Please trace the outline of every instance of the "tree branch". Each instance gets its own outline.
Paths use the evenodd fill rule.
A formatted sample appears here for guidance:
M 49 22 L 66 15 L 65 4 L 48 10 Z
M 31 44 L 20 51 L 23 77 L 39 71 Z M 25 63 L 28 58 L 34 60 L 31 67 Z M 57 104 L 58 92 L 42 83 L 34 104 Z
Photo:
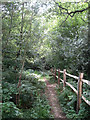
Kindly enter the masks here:
M 67 14 L 69 15 L 73 14 L 72 17 L 77 13 L 80 13 L 89 9 L 90 7 L 90 6 L 86 8 L 81 10 L 72 11 L 69 13 Z
M 85 23 L 89 23 L 87 22 L 81 17 L 81 20 L 85 22 Z
M 80 13 L 89 9 L 90 7 L 89 5 L 88 7 L 81 10 L 77 10 L 69 12 L 68 13 L 68 9 L 63 7 L 56 2 L 54 2 L 58 5 L 59 9 L 62 9 L 66 11 L 66 14 L 70 15 L 72 18 L 76 13 Z
M 67 15 L 67 16 L 63 22 L 62 22 L 60 26 L 62 26 L 63 23 L 68 19 L 69 15 Z

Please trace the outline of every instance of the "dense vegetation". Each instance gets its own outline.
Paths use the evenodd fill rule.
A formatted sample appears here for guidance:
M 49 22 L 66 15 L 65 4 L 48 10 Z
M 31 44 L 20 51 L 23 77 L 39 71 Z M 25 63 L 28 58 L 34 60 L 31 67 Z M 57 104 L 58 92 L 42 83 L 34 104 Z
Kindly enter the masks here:
M 90 114 L 90 109 L 88 105 L 82 100 L 82 102 L 80 106 L 80 109 L 77 115 L 77 96 L 75 92 L 74 94 L 74 91 L 68 86 L 66 86 L 63 90 L 63 84 L 64 83 L 60 82 L 60 86 L 58 87 L 57 85 L 56 90 L 58 95 L 59 103 L 62 108 L 63 112 L 66 113 L 67 118 L 71 120 L 89 120 Z M 90 101 L 89 93 L 89 89 L 88 85 L 84 84 L 83 87 L 83 95 Z M 77 81 L 69 78 L 69 80 L 67 77 L 67 81 L 77 89 Z M 55 80 L 55 77 L 51 76 L 50 75 L 49 81 L 51 84 L 56 83 L 58 83 L 58 80 Z M 61 78 L 63 78 L 63 75 L 61 75 Z
M 31 119 L 35 118 L 37 119 L 42 118 L 46 118 L 53 117 L 50 114 L 50 107 L 47 100 L 46 99 L 44 92 L 45 88 L 45 83 L 42 82 L 42 79 L 44 75 L 45 77 L 45 73 L 41 72 L 34 71 L 30 69 L 26 71 L 23 71 L 22 76 L 21 85 L 19 89 L 18 87 L 17 89 L 17 84 L 9 82 L 4 81 L 3 84 L 3 102 L 2 113 L 3 119 L 19 119 L 17 118 L 22 119 Z M 19 95 L 18 92 L 20 88 L 20 97 L 20 98 L 18 103 L 16 105 L 16 94 Z
M 50 107 L 46 98 L 44 94 L 45 84 L 38 79 L 42 79 L 46 75 L 45 71 L 53 67 L 56 68 L 60 68 L 61 70 L 66 69 L 70 73 L 78 74 L 80 72 L 84 72 L 84 77 L 89 80 L 90 76 L 90 65 L 89 58 L 90 54 L 89 37 L 89 31 L 88 33 L 90 22 L 89 23 L 90 14 L 89 16 L 90 10 L 90 6 L 89 2 L 63 2 L 52 0 L 45 1 L 43 0 L 37 1 L 39 0 L 31 0 L 28 2 L 23 3 L 17 2 L 2 2 L 2 63 L 3 61 L 2 68 L 2 80 L 3 100 L 2 114 L 3 118 L 25 118 L 23 119 L 30 118 L 46 118 L 50 117 Z M 20 98 L 18 104 L 16 104 L 16 95 L 19 96 L 19 90 L 20 92 Z M 80 115 L 84 113 L 86 108 L 88 112 L 88 107 L 86 107 L 81 113 Z M 18 89 L 17 87 L 19 80 L 21 85 Z M 74 117 L 71 119 L 76 119 L 74 111 L 72 112 Z M 70 99 L 72 99 L 73 92 L 70 95 Z M 66 104 L 69 104 L 73 106 L 73 102 Z M 85 119 L 86 115 L 89 113 L 85 113 L 84 117 Z M 61 94 L 60 99 L 64 96 Z M 62 94 L 69 94 L 68 90 L 67 93 Z M 66 99 L 65 103 L 67 101 L 67 97 Z M 71 118 L 70 115 L 67 116 Z M 67 108 L 64 109 L 67 110 Z

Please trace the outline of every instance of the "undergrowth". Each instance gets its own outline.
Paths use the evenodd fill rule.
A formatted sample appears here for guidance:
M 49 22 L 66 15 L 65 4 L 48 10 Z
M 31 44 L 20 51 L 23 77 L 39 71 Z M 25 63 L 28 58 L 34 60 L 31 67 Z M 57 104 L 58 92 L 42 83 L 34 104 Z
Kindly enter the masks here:
M 48 118 L 53 117 L 50 114 L 50 107 L 44 93 L 45 87 L 45 83 L 43 81 L 43 77 L 46 76 L 47 76 L 46 73 L 38 71 L 35 71 L 30 69 L 26 71 L 23 71 L 21 83 L 21 86 L 18 90 L 17 85 L 17 83 L 12 83 L 11 79 L 6 82 L 4 80 L 2 83 L 3 89 L 3 95 L 2 112 L 2 120 L 6 120 L 19 119 L 32 119 Z M 19 89 L 20 91 L 20 95 L 19 104 L 16 105 L 16 93 L 18 96 Z
M 89 120 L 90 116 L 89 117 L 90 113 L 90 109 L 88 105 L 82 100 L 82 102 L 80 106 L 80 111 L 79 109 L 78 115 L 76 111 L 77 103 L 77 97 L 75 93 L 71 90 L 71 87 L 70 89 L 67 85 L 65 89 L 63 89 L 63 84 L 61 83 L 59 88 L 57 88 L 57 91 L 60 105 L 62 108 L 64 113 L 65 112 L 66 113 L 66 117 L 71 120 Z

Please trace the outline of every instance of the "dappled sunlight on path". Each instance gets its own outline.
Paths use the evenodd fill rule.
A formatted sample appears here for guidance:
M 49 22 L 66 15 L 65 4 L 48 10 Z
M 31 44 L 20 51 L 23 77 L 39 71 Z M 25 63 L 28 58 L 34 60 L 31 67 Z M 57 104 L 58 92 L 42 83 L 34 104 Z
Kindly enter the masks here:
M 45 77 L 44 80 L 46 84 L 46 88 L 45 92 L 46 96 L 49 101 L 49 103 L 51 107 L 51 114 L 54 115 L 54 119 L 63 120 L 67 120 L 66 116 L 65 115 L 62 111 L 58 102 L 57 94 L 55 89 L 57 84 L 56 83 L 52 84 L 49 83 L 48 80 L 47 81 Z

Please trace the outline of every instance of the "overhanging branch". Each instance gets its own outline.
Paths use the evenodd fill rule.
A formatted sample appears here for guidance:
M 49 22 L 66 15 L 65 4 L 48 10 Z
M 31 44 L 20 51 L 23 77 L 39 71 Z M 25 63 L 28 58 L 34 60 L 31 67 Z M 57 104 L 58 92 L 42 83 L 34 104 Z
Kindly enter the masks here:
M 69 16 L 72 17 L 77 13 L 81 13 L 85 11 L 90 9 L 90 6 L 89 6 L 86 8 L 80 9 L 82 10 L 77 10 L 69 12 L 70 11 L 66 8 L 60 5 L 58 4 L 60 3 L 55 2 L 58 6 L 60 10 L 61 12 L 61 10 L 65 10 L 65 12 L 63 13 L 67 14 L 67 16 L 63 22 L 62 22 L 60 26 L 62 26 L 63 23 L 67 20 Z M 82 19 L 85 23 L 87 21 L 85 21 Z
M 77 13 L 82 13 L 84 11 L 88 10 L 90 7 L 89 5 L 87 8 L 86 8 L 79 10 L 77 10 L 69 12 L 68 13 L 68 9 L 63 7 L 56 2 L 56 3 L 58 6 L 60 10 L 61 10 L 61 9 L 66 11 L 66 14 L 70 15 L 72 17 Z
M 86 8 L 81 10 L 72 11 L 67 14 L 70 15 L 73 17 L 76 13 L 80 13 L 89 9 L 90 7 L 90 6 Z M 72 14 L 74 15 L 71 15 Z

